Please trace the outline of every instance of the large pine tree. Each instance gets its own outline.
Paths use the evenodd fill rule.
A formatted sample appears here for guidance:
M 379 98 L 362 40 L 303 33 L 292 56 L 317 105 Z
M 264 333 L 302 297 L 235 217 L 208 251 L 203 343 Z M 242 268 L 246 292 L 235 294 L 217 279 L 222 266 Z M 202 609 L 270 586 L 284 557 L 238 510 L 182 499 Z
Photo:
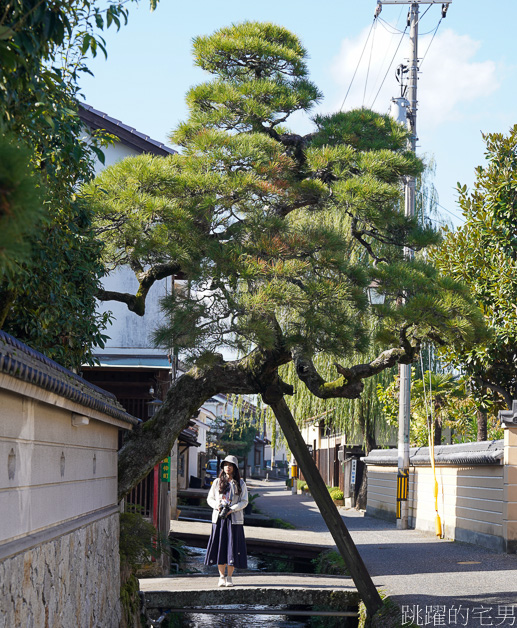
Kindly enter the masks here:
M 412 362 L 425 339 L 444 343 L 457 334 L 470 343 L 480 331 L 480 316 L 456 282 L 439 277 L 432 266 L 422 261 L 405 262 L 403 248 L 420 249 L 439 240 L 436 233 L 405 217 L 399 206 L 403 177 L 420 173 L 423 164 L 407 149 L 407 132 L 389 118 L 364 109 L 314 118 L 314 132 L 301 137 L 286 127 L 287 119 L 296 112 L 307 113 L 322 96 L 307 77 L 306 54 L 297 37 L 277 25 L 247 22 L 194 40 L 195 63 L 214 76 L 212 80 L 191 89 L 186 97 L 191 115 L 172 135 L 182 154 L 168 158 L 135 157 L 106 170 L 89 190 L 96 210 L 98 233 L 104 238 L 108 262 L 132 267 L 141 285 L 137 295 L 108 295 L 125 302 L 137 312 L 143 313 L 146 291 L 156 278 L 181 272 L 188 281 L 188 289 L 176 292 L 163 302 L 168 325 L 158 332 L 157 341 L 189 354 L 194 366 L 174 383 L 159 413 L 129 439 L 119 454 L 119 496 L 125 495 L 170 449 L 177 436 L 204 401 L 216 393 L 259 394 L 272 408 L 370 612 L 381 603 L 344 525 L 331 500 L 283 397 L 294 389 L 279 378 L 278 367 L 293 361 L 298 382 L 319 398 L 357 398 L 363 390 L 363 380 L 399 362 Z M 326 382 L 315 368 L 313 358 L 323 352 L 336 361 L 336 380 Z M 385 350 L 366 364 L 355 364 L 350 360 L 374 341 Z M 384 305 L 371 308 L 367 294 L 372 284 L 387 297 Z M 245 357 L 226 362 L 217 351 L 226 345 Z

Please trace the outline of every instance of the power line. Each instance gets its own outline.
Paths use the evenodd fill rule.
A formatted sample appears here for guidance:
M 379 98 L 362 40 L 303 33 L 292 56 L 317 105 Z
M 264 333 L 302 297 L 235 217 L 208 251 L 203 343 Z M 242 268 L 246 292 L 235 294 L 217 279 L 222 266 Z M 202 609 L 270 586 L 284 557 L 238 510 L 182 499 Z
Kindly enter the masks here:
M 392 36 L 389 46 L 386 47 L 383 61 L 379 64 L 379 68 L 375 79 L 370 97 L 375 93 L 375 86 L 379 84 L 379 79 L 382 74 L 383 70 L 383 66 L 391 51 L 392 45 L 394 41 Z M 402 5 L 397 19 L 395 23 L 394 27 L 395 29 L 400 21 L 404 6 Z M 385 75 L 383 81 L 382 79 L 380 90 L 385 81 L 386 77 Z M 378 91 L 373 102 L 372 107 L 376 100 L 379 92 Z M 393 58 L 388 68 L 386 75 L 393 62 Z M 403 32 L 399 30 L 399 33 L 405 33 L 407 26 L 407 24 Z M 398 43 L 397 50 L 399 49 L 401 41 Z
M 381 25 L 385 30 L 391 34 L 400 34 L 404 32 L 407 28 L 407 25 L 404 31 L 401 30 L 391 24 L 382 18 L 379 17 L 378 20 L 381 24 Z M 391 28 L 392 30 L 389 29 Z
M 424 12 L 421 16 L 419 16 L 418 20 L 418 24 L 420 24 L 420 22 L 433 5 L 431 3 L 429 6 Z
M 376 20 L 374 18 L 364 46 L 362 52 L 355 70 L 353 75 L 348 89 L 345 96 L 342 104 L 340 108 L 340 112 L 343 108 L 345 103 L 348 96 L 354 80 L 356 75 L 367 45 L 374 25 Z
M 372 41 L 370 51 L 369 59 L 368 63 L 367 72 L 365 80 L 365 84 L 364 88 L 362 105 L 364 108 L 364 104 L 366 96 L 366 92 L 369 76 L 370 69 L 373 50 L 374 42 L 375 40 L 376 22 L 375 23 L 374 34 L 372 38 Z
M 381 22 L 381 26 L 388 32 L 392 34 L 400 34 L 401 36 L 393 57 L 388 67 L 384 77 L 372 103 L 371 108 L 373 108 L 393 63 L 402 42 L 407 31 L 407 23 L 403 32 L 379 17 L 377 20 Z M 425 33 L 420 33 L 421 36 L 433 33 L 433 36 L 420 63 L 420 68 L 427 54 L 439 27 L 444 17 L 442 17 L 435 28 Z M 430 9 L 432 5 L 429 5 L 425 12 L 419 17 L 418 24 Z M 389 30 L 388 26 L 394 30 Z
M 387 69 L 383 79 L 375 97 L 372 103 L 371 107 L 373 110 L 373 108 L 389 72 L 403 40 L 407 29 L 407 25 L 406 28 L 403 32 L 393 56 L 391 61 Z
M 443 19 L 441 17 L 433 33 L 433 35 L 429 44 L 420 63 L 420 67 L 421 67 L 426 57 L 431 45 L 433 42 L 438 29 Z
M 461 217 L 454 213 L 450 210 L 445 207 L 439 203 L 436 203 L 436 205 L 450 214 L 454 217 L 461 220 L 464 218 L 462 217 Z

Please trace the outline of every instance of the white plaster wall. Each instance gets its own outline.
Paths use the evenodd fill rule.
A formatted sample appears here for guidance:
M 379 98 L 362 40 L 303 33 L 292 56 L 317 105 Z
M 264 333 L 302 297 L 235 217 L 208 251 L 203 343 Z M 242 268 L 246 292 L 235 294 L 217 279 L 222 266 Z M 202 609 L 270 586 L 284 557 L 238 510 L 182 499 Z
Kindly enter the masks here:
M 160 306 L 160 300 L 171 292 L 171 280 L 168 278 L 155 283 L 150 290 L 147 296 L 144 316 L 139 316 L 129 310 L 125 304 L 114 301 L 99 302 L 98 311 L 102 312 L 110 311 L 114 314 L 113 323 L 107 329 L 105 333 L 110 337 L 103 349 L 96 349 L 96 355 L 115 354 L 119 355 L 130 354 L 147 355 L 166 354 L 166 349 L 156 349 L 152 340 L 152 332 L 165 321 Z M 125 267 L 115 270 L 103 279 L 103 287 L 107 290 L 135 294 L 138 288 L 138 282 L 133 272 L 129 268 Z
M 503 483 L 504 465 L 452 466 L 436 466 L 439 490 L 438 509 L 445 537 L 458 540 L 471 542 L 495 549 L 503 535 L 503 522 L 504 488 Z M 434 476 L 431 467 L 417 467 L 411 469 L 409 484 L 410 488 L 408 500 L 410 523 L 420 530 L 435 532 Z M 368 478 L 367 513 L 394 519 L 396 511 L 396 479 L 397 471 L 395 467 L 368 465 Z
M 0 518 L 0 545 L 13 540 L 117 503 L 117 448 L 118 430 L 114 426 L 91 419 L 89 425 L 77 427 L 72 426 L 72 412 L 4 390 L 0 394 L 0 460 L 6 461 L 0 467 L 0 513 L 4 513 Z
M 140 154 L 140 152 L 125 145 L 120 142 L 117 142 L 102 149 L 105 156 L 105 163 L 103 164 L 98 160 L 96 159 L 94 167 L 95 169 L 95 173 L 98 174 L 107 167 L 112 165 L 129 156 L 136 156 Z
M 98 307 L 99 312 L 111 311 L 114 315 L 112 324 L 107 329 L 105 333 L 110 337 L 103 349 L 96 348 L 96 355 L 114 354 L 119 355 L 147 355 L 166 354 L 166 350 L 156 349 L 152 341 L 152 332 L 162 322 L 163 316 L 160 310 L 159 302 L 171 288 L 171 279 L 164 279 L 154 284 L 146 298 L 146 312 L 143 318 L 128 310 L 127 305 L 115 301 L 99 302 Z M 113 271 L 107 276 L 102 279 L 103 289 L 135 294 L 139 284 L 130 268 L 121 268 Z M 127 146 L 119 141 L 103 149 L 105 156 L 105 165 L 96 159 L 95 168 L 96 174 L 127 157 L 141 154 L 140 152 Z
M 190 476 L 198 477 L 198 456 L 199 448 L 190 447 L 189 449 L 187 477 L 187 486 L 190 481 Z

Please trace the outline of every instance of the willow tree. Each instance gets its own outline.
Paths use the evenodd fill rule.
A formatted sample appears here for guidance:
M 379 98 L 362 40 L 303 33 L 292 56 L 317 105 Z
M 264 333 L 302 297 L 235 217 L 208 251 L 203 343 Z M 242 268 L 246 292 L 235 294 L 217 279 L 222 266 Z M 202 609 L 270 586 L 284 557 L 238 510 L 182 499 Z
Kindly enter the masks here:
M 309 111 L 322 95 L 307 78 L 306 53 L 296 36 L 278 25 L 246 22 L 194 40 L 195 63 L 213 75 L 212 80 L 192 88 L 187 95 L 190 117 L 176 129 L 171 140 L 181 147 L 181 154 L 166 158 L 136 157 L 106 170 L 89 190 L 96 209 L 98 232 L 104 239 L 111 264 L 128 264 L 141 282 L 136 295 L 111 295 L 141 310 L 146 291 L 156 277 L 183 272 L 188 288 L 173 293 L 163 301 L 165 326 L 157 332 L 157 342 L 175 347 L 192 360 L 193 367 L 174 382 L 160 411 L 127 441 L 119 455 L 119 495 L 124 496 L 168 451 L 195 411 L 214 393 L 257 394 L 271 407 L 370 612 L 379 608 L 380 599 L 310 456 L 283 395 L 291 395 L 294 387 L 281 379 L 278 369 L 292 361 L 298 383 L 319 398 L 359 398 L 364 380 L 400 362 L 411 363 L 424 339 L 442 343 L 460 334 L 467 343 L 479 335 L 479 315 L 456 282 L 439 276 L 429 263 L 403 260 L 403 247 L 418 249 L 438 241 L 437 233 L 400 213 L 399 205 L 403 177 L 420 173 L 423 164 L 407 149 L 407 132 L 389 118 L 364 110 L 314 117 L 314 132 L 301 137 L 284 126 L 292 113 Z M 318 372 L 313 359 L 322 352 L 333 357 L 336 365 L 330 382 Z M 357 364 L 351 360 L 375 341 L 383 350 L 373 360 Z M 386 297 L 385 303 L 372 311 L 367 293 L 372 282 Z M 225 361 L 219 352 L 222 346 L 231 348 L 245 357 Z

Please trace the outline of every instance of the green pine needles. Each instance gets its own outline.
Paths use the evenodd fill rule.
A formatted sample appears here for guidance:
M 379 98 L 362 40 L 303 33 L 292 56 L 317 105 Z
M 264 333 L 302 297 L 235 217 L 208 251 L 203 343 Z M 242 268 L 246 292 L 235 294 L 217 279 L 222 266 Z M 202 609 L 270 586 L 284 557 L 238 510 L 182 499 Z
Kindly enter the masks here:
M 394 366 L 400 360 L 411 362 L 425 340 L 443 344 L 460 335 L 468 344 L 481 336 L 483 327 L 480 315 L 463 289 L 452 280 L 441 277 L 428 261 L 404 261 L 404 246 L 419 251 L 440 241 L 439 234 L 416 218 L 405 217 L 401 204 L 404 177 L 420 175 L 424 164 L 407 148 L 408 132 L 389 117 L 364 109 L 314 117 L 312 133 L 302 136 L 287 128 L 292 114 L 309 114 L 322 95 L 308 77 L 305 50 L 296 35 L 272 23 L 244 22 L 194 40 L 195 62 L 212 76 L 210 80 L 192 88 L 187 95 L 189 114 L 170 137 L 182 152 L 168 158 L 135 157 L 108 168 L 86 189 L 96 216 L 97 234 L 103 239 L 105 260 L 112 267 L 128 265 L 141 284 L 131 308 L 143 314 L 148 286 L 169 273 L 184 282 L 163 301 L 164 323 L 154 334 L 157 344 L 179 348 L 182 357 L 209 369 L 221 363 L 217 353 L 224 346 L 242 355 L 258 351 L 270 374 L 291 361 L 285 377 L 308 394 L 323 399 L 357 399 L 364 388 L 364 380 Z M 365 433 L 373 408 L 344 409 L 342 423 Z M 226 392 L 257 394 L 264 387 L 250 361 L 248 373 L 255 372 L 255 386 Z M 372 283 L 385 298 L 385 304 L 371 307 L 367 294 Z M 304 402 L 304 413 L 313 411 L 312 405 Z

